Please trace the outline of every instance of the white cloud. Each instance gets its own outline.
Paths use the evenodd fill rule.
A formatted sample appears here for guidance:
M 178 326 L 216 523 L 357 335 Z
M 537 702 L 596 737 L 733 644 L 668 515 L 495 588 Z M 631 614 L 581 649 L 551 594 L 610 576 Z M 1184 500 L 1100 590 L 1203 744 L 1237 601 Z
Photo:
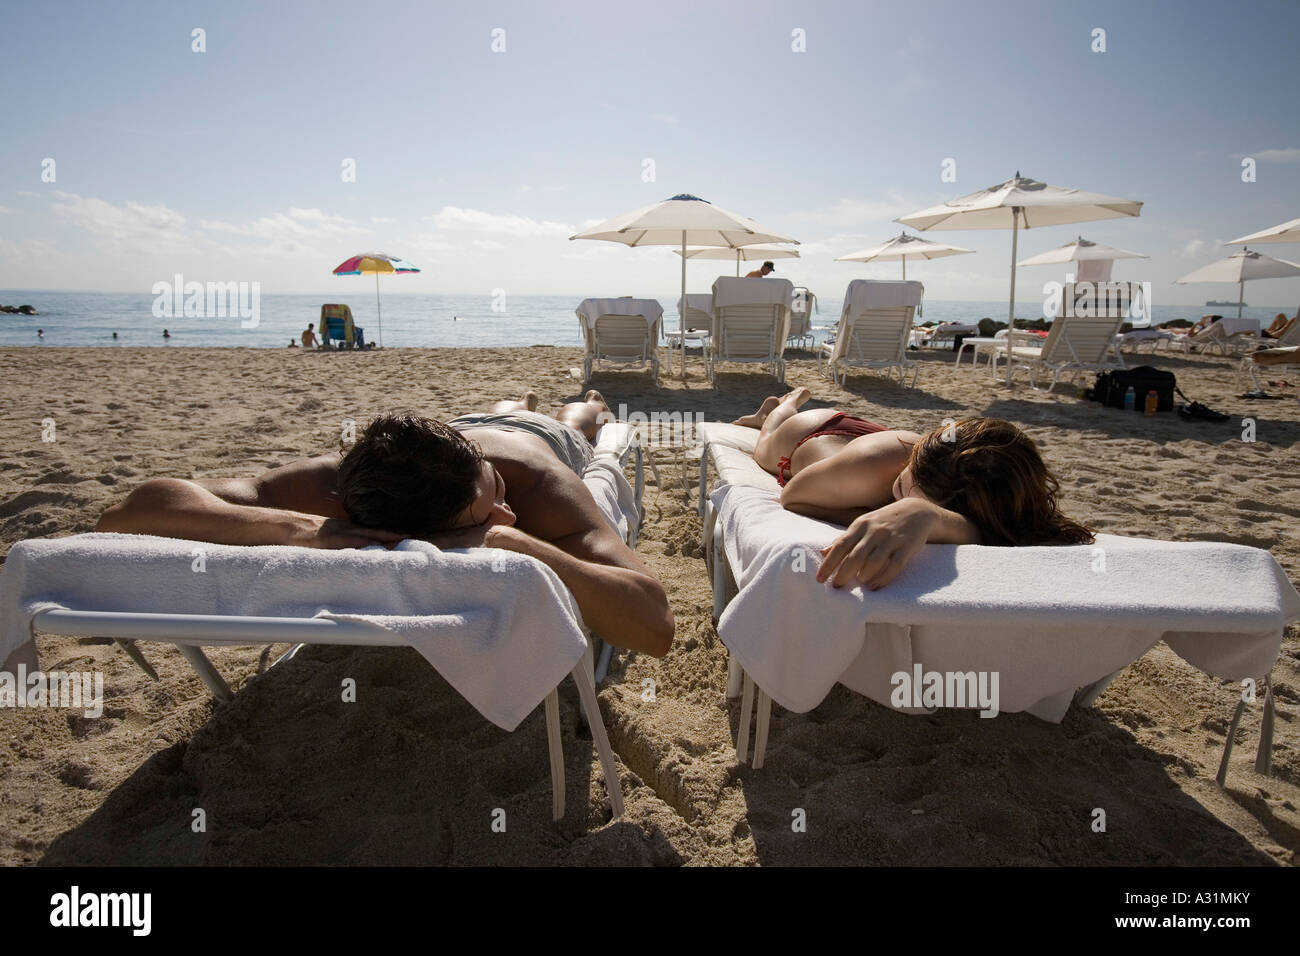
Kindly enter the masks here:
M 471 241 L 470 245 L 474 248 L 483 251 L 494 251 L 503 250 L 506 246 L 494 240 L 475 239 Z
M 544 236 L 568 237 L 576 231 L 570 225 L 551 221 L 539 221 L 525 216 L 489 213 L 484 211 L 450 206 L 444 206 L 436 215 L 425 217 L 441 230 L 468 230 L 523 237 Z
M 221 221 L 203 220 L 200 224 L 205 231 L 261 241 L 258 243 L 247 243 L 233 247 L 224 247 L 222 251 L 235 256 L 246 256 L 251 253 L 288 258 L 313 257 L 340 254 L 337 249 L 327 250 L 320 245 L 321 240 L 335 241 L 353 237 L 374 235 L 372 230 L 353 224 L 344 217 L 328 214 L 319 209 L 290 207 L 287 211 L 261 217 L 245 224 L 234 224 Z
M 1200 255 L 1202 250 L 1206 248 L 1206 243 L 1200 239 L 1192 239 L 1178 251 L 1177 256 L 1184 258 L 1194 258 Z
M 16 211 L 8 207 L 0 206 L 0 215 L 11 214 L 15 214 Z
M 828 208 L 791 213 L 792 218 L 833 226 L 861 226 L 874 222 L 886 222 L 917 208 L 919 204 L 905 198 L 891 189 L 884 199 L 866 199 L 842 198 Z
M 676 127 L 680 126 L 680 120 L 676 115 L 663 113 L 655 113 L 650 117 L 654 120 L 667 126 Z
M 69 222 L 92 234 L 106 239 L 112 246 L 131 251 L 154 252 L 174 251 L 192 246 L 193 238 L 186 229 L 184 216 L 161 203 L 150 205 L 129 201 L 118 206 L 101 199 L 85 198 L 75 194 L 55 191 L 56 200 L 51 206 L 56 218 Z
M 49 240 L 39 239 L 28 239 L 20 240 L 0 239 L 0 257 L 7 261 L 10 265 L 30 261 L 34 263 L 43 260 L 47 260 L 55 255 L 56 250 L 55 243 Z
M 390 224 L 396 222 L 396 219 L 391 217 L 370 217 L 370 222 L 376 224 Z
M 1300 163 L 1300 148 L 1285 148 L 1281 149 L 1268 149 L 1259 151 L 1250 155 L 1258 161 L 1282 163 Z
M 40 198 L 40 194 L 29 190 L 24 190 L 20 189 L 15 191 L 16 195 L 31 198 Z

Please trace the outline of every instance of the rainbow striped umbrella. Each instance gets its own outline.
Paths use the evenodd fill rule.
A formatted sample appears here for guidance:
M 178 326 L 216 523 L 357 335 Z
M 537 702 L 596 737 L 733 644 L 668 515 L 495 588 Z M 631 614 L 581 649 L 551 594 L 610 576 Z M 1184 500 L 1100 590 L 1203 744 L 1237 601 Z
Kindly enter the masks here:
M 420 269 L 403 259 L 378 252 L 358 254 L 348 259 L 333 270 L 334 275 L 353 275 L 374 274 L 376 278 L 376 300 L 379 329 L 379 343 L 382 348 L 382 318 L 379 293 L 379 274 L 400 274 L 419 273 Z

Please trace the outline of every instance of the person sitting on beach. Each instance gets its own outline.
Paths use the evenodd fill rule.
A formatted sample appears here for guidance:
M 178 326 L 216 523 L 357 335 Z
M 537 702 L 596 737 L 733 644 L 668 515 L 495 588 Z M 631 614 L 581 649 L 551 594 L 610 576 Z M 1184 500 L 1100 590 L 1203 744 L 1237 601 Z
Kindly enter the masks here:
M 492 547 L 528 554 L 549 566 L 572 591 L 586 624 L 615 644 L 661 657 L 671 648 L 674 619 L 663 586 L 603 517 L 581 476 L 591 462 L 597 428 L 611 417 L 603 397 L 593 389 L 579 402 L 567 404 L 552 418 L 536 412 L 537 396 L 530 391 L 521 402 L 500 402 L 488 412 L 460 416 L 445 423 L 410 413 L 381 415 L 372 421 L 350 450 L 292 462 L 251 478 L 190 480 L 164 477 L 144 482 L 99 519 L 98 531 L 148 534 L 231 545 L 291 545 L 321 548 L 358 548 L 419 537 L 443 548 Z
M 1298 307 L 1296 317 L 1288 319 L 1283 312 L 1278 313 L 1272 323 L 1260 332 L 1263 338 L 1281 339 L 1285 337 L 1300 319 L 1300 309 Z
M 759 269 L 750 272 L 746 274 L 745 278 L 762 278 L 775 271 L 773 261 L 765 261 Z
M 302 332 L 301 337 L 302 348 L 313 348 L 318 347 L 319 343 L 314 328 L 314 322 L 308 325 L 307 329 Z
M 926 543 L 977 544 L 1012 546 L 1057 543 L 1079 544 L 1093 541 L 1093 531 L 1061 514 L 1056 503 L 1060 485 L 1043 462 L 1032 440 L 1010 422 L 986 418 L 966 418 L 923 435 L 868 422 L 832 408 L 798 411 L 812 396 L 807 388 L 797 388 L 782 398 L 768 397 L 758 411 L 733 423 L 760 429 L 753 459 L 782 484 L 781 504 L 792 512 L 848 526 L 848 530 L 824 551 L 817 579 L 838 586 L 861 584 L 873 590 L 889 584 Z
M 1190 328 L 1186 334 L 1193 337 L 1208 329 L 1212 325 L 1222 319 L 1223 315 L 1203 315 L 1199 321 Z

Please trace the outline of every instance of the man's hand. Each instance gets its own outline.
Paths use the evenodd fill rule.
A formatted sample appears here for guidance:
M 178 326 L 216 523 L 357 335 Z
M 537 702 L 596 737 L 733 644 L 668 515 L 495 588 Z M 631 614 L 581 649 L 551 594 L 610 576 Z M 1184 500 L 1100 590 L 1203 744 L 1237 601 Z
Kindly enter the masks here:
M 363 527 L 345 519 L 327 518 L 320 516 L 294 513 L 294 518 L 287 524 L 285 545 L 324 549 L 334 549 L 363 548 L 374 545 L 390 547 L 411 536 L 379 529 Z
M 876 590 L 890 583 L 927 542 L 940 520 L 940 510 L 930 502 L 917 498 L 904 498 L 856 518 L 832 545 L 822 550 L 823 560 L 817 574 L 817 581 L 830 583 L 837 588 L 859 584 L 870 590 Z

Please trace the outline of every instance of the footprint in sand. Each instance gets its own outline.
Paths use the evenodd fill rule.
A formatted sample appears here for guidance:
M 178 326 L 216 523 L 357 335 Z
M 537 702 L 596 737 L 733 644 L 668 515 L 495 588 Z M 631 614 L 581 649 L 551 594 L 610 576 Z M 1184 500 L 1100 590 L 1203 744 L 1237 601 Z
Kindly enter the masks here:
M 0 518 L 7 518 L 37 506 L 45 504 L 66 502 L 71 496 L 69 493 L 43 490 L 30 490 L 22 493 L 0 504 Z
M 1294 517 L 1300 517 L 1300 508 L 1284 505 L 1278 502 L 1267 502 L 1250 499 L 1243 499 L 1236 502 L 1237 507 L 1244 510 L 1263 513 L 1267 515 L 1282 514 Z M 1264 520 L 1263 517 L 1255 520 Z
M 88 479 L 66 468 L 62 468 L 47 473 L 36 479 L 36 484 L 74 484 Z

